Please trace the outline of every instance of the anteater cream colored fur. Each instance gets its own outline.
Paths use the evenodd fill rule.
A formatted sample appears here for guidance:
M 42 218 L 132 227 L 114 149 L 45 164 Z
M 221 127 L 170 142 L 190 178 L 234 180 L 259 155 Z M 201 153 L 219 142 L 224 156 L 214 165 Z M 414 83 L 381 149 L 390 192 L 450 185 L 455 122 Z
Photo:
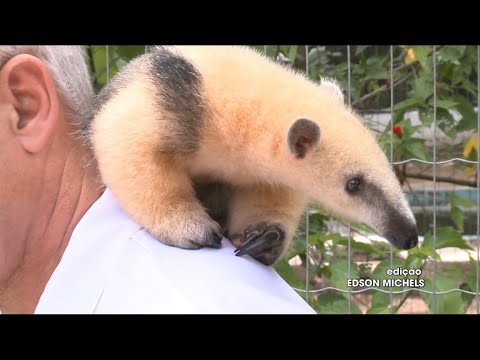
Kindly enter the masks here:
M 307 200 L 317 201 L 333 213 L 371 226 L 399 247 L 411 247 L 404 242 L 416 236 L 414 218 L 385 155 L 359 117 L 344 102 L 341 90 L 331 80 L 318 84 L 246 47 L 216 46 L 185 46 L 156 50 L 134 60 L 119 73 L 104 93 L 110 92 L 106 100 L 101 102 L 91 128 L 91 140 L 104 182 L 131 216 L 163 243 L 185 248 L 195 248 L 213 244 L 212 234 L 226 233 L 237 247 L 243 244 L 247 229 L 257 223 L 282 224 L 287 232 L 280 252 L 263 263 L 271 264 L 284 254 L 290 244 Z M 203 121 L 196 123 L 199 129 L 196 148 L 192 151 L 172 151 L 161 144 L 174 141 L 177 125 L 174 113 L 163 110 L 155 95 L 159 90 L 168 91 L 167 86 L 153 76 L 149 61 L 159 51 L 166 51 L 187 61 L 201 74 L 201 93 L 204 115 Z M 228 206 L 228 216 L 224 229 L 210 217 L 195 195 L 193 180 L 228 184 L 231 190 Z M 289 136 L 298 119 L 307 119 L 319 129 L 319 139 L 299 136 L 292 140 Z M 346 184 L 353 177 L 361 177 L 361 188 L 355 196 L 346 192 Z M 305 151 L 304 158 L 291 149 L 292 141 Z M 394 220 L 404 225 L 395 227 Z M 300 135 L 309 129 L 300 128 Z M 174 146 L 183 147 L 180 141 Z

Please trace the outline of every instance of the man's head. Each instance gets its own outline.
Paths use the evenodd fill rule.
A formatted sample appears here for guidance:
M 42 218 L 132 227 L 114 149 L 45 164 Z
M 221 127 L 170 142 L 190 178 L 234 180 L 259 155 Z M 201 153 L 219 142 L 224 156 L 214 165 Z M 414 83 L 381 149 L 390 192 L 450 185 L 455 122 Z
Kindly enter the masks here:
M 61 209 L 56 209 L 58 196 L 71 190 L 63 189 L 67 174 L 72 173 L 75 167 L 79 169 L 79 180 L 81 184 L 81 161 L 74 162 L 74 158 L 80 158 L 85 149 L 75 135 L 84 127 L 92 113 L 93 92 L 82 49 L 74 46 L 0 46 L 0 291 L 19 266 L 29 266 L 26 259 L 32 257 L 31 252 L 38 251 L 38 258 L 42 257 L 42 251 L 50 251 L 36 243 L 50 231 L 50 225 L 54 216 L 62 217 Z

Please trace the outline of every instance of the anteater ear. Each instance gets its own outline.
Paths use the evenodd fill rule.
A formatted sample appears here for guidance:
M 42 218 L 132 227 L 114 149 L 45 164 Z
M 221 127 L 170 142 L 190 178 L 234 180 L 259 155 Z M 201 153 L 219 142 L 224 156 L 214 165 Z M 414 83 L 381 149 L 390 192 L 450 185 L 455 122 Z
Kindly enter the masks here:
M 288 134 L 287 140 L 288 146 L 290 151 L 296 158 L 301 159 L 305 158 L 308 154 L 312 152 L 318 144 L 320 139 L 320 129 L 319 125 L 312 121 L 304 118 L 301 118 L 296 120 L 290 128 Z

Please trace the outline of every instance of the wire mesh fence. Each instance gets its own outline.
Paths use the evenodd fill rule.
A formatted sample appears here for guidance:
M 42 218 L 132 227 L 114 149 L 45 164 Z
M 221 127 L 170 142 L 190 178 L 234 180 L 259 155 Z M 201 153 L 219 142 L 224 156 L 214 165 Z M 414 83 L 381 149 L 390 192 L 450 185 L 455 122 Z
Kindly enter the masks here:
M 432 313 L 443 312 L 459 312 L 458 308 L 443 304 L 442 309 L 437 309 L 437 297 L 448 294 L 457 293 L 475 297 L 470 305 L 464 308 L 465 312 L 474 312 L 479 313 L 478 269 L 479 227 L 479 197 L 478 176 L 476 176 L 476 231 L 474 235 L 475 245 L 470 241 L 475 246 L 467 246 L 475 252 L 474 248 L 476 247 L 476 255 L 470 254 L 472 262 L 470 271 L 474 271 L 475 283 L 469 287 L 463 287 L 466 280 L 460 282 L 460 286 L 442 289 L 446 282 L 442 280 L 442 286 L 437 286 L 437 266 L 440 259 L 437 255 L 437 231 L 439 227 L 437 223 L 438 205 L 437 207 L 438 182 L 437 177 L 438 167 L 455 163 L 460 163 L 476 165 L 478 174 L 478 151 L 476 160 L 454 157 L 438 160 L 437 146 L 438 136 L 437 131 L 439 127 L 437 116 L 438 87 L 437 82 L 438 73 L 437 60 L 438 55 L 437 47 L 433 45 L 431 60 L 432 93 L 432 111 L 433 115 L 431 141 L 431 160 L 412 157 L 400 160 L 395 160 L 394 121 L 389 121 L 390 131 L 390 148 L 388 152 L 392 166 L 408 165 L 415 162 L 433 167 L 431 183 L 433 197 L 431 227 L 432 256 L 426 258 L 422 267 L 430 266 L 431 287 L 399 288 L 392 288 L 368 287 L 359 288 L 331 286 L 325 286 L 318 289 L 310 289 L 311 278 L 310 263 L 310 234 L 308 216 L 306 222 L 305 242 L 307 255 L 305 263 L 306 271 L 304 288 L 296 288 L 300 292 L 305 293 L 305 297 L 309 302 L 311 294 L 318 294 L 336 292 L 346 294 L 348 302 L 345 311 L 352 314 L 352 294 L 370 293 L 375 292 L 389 294 L 387 312 L 394 312 L 394 295 L 413 293 L 413 292 L 431 295 L 428 311 Z M 350 46 L 346 46 L 347 70 L 347 85 L 345 91 L 348 104 L 352 105 L 352 97 L 351 72 L 352 66 Z M 352 264 L 352 229 L 348 223 L 348 239 L 346 252 L 347 260 L 347 280 L 353 277 L 351 268 Z M 394 71 L 394 46 L 389 46 L 389 76 L 390 84 L 395 84 Z M 390 94 L 390 119 L 395 119 L 395 86 L 389 86 Z M 389 268 L 394 270 L 394 250 L 390 244 L 389 255 Z M 477 107 L 478 109 L 478 84 L 479 48 L 477 47 L 476 63 L 477 67 Z M 308 60 L 309 48 L 306 45 L 306 67 L 305 71 L 307 76 L 310 76 Z M 477 109 L 476 140 L 478 149 L 479 118 Z M 338 312 L 338 309 L 331 308 L 332 312 Z M 442 248 L 451 248 L 446 246 L 443 242 Z M 323 301 L 319 295 L 318 302 Z M 399 301 L 403 303 L 405 297 Z M 462 264 L 456 264 L 459 268 Z M 266 54 L 268 49 L 264 48 Z
M 278 271 L 319 313 L 480 313 L 479 271 L 480 227 L 480 182 L 479 171 L 480 127 L 479 102 L 480 46 L 402 46 L 261 46 L 255 47 L 272 59 L 304 71 L 306 76 L 315 82 L 325 75 L 333 77 L 341 83 L 348 104 L 365 119 L 365 123 L 378 135 L 379 141 L 401 182 L 419 225 L 420 241 L 417 247 L 408 251 L 398 251 L 368 228 L 358 224 L 345 224 L 326 213 L 316 204 L 309 205 L 293 248 L 283 263 L 275 265 Z M 104 49 L 105 74 L 103 82 L 108 82 L 112 75 L 135 54 L 150 50 L 147 45 L 128 50 L 106 45 Z M 415 286 L 395 286 L 398 279 L 415 280 Z M 412 272 L 408 276 L 388 273 L 398 268 Z M 364 286 L 349 285 L 349 279 L 363 280 Z M 90 57 L 98 56 L 96 49 L 90 49 Z M 97 69 L 95 81 L 101 78 Z
M 476 191 L 477 195 L 476 208 L 477 219 L 476 240 L 476 265 L 472 264 L 472 270 L 475 270 L 475 287 L 473 292 L 462 288 L 454 288 L 443 290 L 438 290 L 436 282 L 437 272 L 437 256 L 432 256 L 431 260 L 432 272 L 431 278 L 432 286 L 431 290 L 426 290 L 422 288 L 408 288 L 395 291 L 391 288 L 387 290 L 375 287 L 369 287 L 353 290 L 349 286 L 348 290 L 337 287 L 325 287 L 312 291 L 305 284 L 305 290 L 301 289 L 296 290 L 309 293 L 319 293 L 333 291 L 348 294 L 348 312 L 351 313 L 351 305 L 352 293 L 356 294 L 375 291 L 389 294 L 389 305 L 390 311 L 393 311 L 393 294 L 403 294 L 416 291 L 417 292 L 432 295 L 430 312 L 437 313 L 437 295 L 441 295 L 450 294 L 456 292 L 474 296 L 476 297 L 475 313 L 479 313 L 478 270 L 479 228 L 479 198 L 478 176 L 476 176 Z M 437 159 L 437 62 L 436 49 L 433 45 L 432 52 L 432 63 L 433 93 L 433 114 L 432 161 L 423 160 L 413 157 L 399 161 L 394 161 L 394 121 L 390 122 L 391 129 L 390 134 L 391 139 L 390 144 L 390 158 L 392 165 L 401 165 L 416 162 L 433 166 L 432 185 L 433 203 L 432 226 L 433 254 L 437 253 L 437 166 L 449 164 L 453 162 L 461 162 L 476 165 L 478 174 L 478 154 L 476 161 L 456 157 L 439 161 Z M 347 46 L 347 87 L 346 91 L 347 95 L 348 103 L 351 104 L 351 69 L 350 46 Z M 348 263 L 348 278 L 352 278 L 351 267 L 352 260 L 351 245 L 351 229 L 349 225 L 348 234 L 348 247 L 347 251 Z M 394 60 L 393 51 L 393 46 L 390 46 L 390 83 L 394 84 L 393 67 Z M 390 111 L 391 119 L 394 119 L 394 86 L 390 86 Z M 391 246 L 390 251 L 390 268 L 393 269 L 393 250 Z M 479 122 L 478 109 L 477 111 L 477 124 L 476 129 L 478 142 Z M 477 68 L 479 63 L 478 48 L 477 46 Z M 478 68 L 477 70 L 477 98 L 478 96 Z M 307 242 L 310 234 L 307 230 L 306 234 Z M 307 274 L 306 281 L 310 281 Z M 308 246 L 307 252 L 311 251 Z

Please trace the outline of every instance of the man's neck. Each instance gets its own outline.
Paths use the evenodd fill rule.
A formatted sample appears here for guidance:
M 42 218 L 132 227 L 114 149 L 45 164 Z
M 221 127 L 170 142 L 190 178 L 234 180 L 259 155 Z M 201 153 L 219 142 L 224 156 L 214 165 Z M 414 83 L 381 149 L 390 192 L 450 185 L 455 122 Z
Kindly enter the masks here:
M 38 220 L 32 223 L 28 236 L 27 242 L 28 246 L 25 252 L 23 263 L 11 278 L 2 295 L 2 313 L 33 313 L 44 290 L 53 272 L 59 263 L 77 224 L 91 206 L 101 195 L 101 188 L 96 180 L 98 178 L 94 166 L 84 167 L 78 166 L 83 160 L 79 153 L 72 152 L 66 156 L 63 169 L 59 177 L 59 182 L 49 185 L 50 189 L 45 188 L 44 194 L 35 208 L 39 209 Z

